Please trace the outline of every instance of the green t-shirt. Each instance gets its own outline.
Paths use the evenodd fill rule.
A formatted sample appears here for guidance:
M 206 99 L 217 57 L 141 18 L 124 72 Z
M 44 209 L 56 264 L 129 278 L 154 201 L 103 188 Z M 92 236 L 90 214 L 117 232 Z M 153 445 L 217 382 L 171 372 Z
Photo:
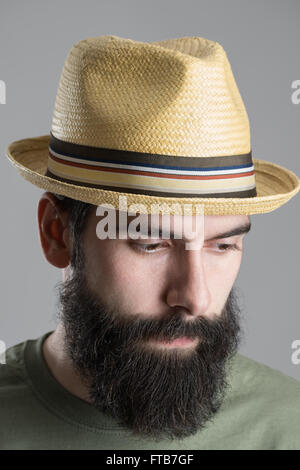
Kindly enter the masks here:
M 90 404 L 73 395 L 57 382 L 45 362 L 42 351 L 42 344 L 51 331 L 34 340 L 28 340 L 8 348 L 6 352 L 6 364 L 0 365 L 0 449 L 36 449 L 77 449 L 134 450 L 191 450 L 232 449 L 237 450 L 260 449 L 300 449 L 300 382 L 276 370 L 237 353 L 228 365 L 229 387 L 221 407 L 204 429 L 192 436 L 179 440 L 163 440 L 156 442 L 144 437 L 133 436 L 131 432 L 117 423 L 114 419 L 100 412 Z

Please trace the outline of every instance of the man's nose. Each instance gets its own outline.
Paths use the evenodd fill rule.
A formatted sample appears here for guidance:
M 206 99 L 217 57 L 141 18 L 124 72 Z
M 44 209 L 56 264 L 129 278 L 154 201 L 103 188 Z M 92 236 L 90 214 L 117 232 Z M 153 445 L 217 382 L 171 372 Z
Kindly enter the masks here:
M 178 259 L 176 267 L 171 275 L 170 284 L 168 285 L 167 300 L 169 307 L 185 310 L 187 316 L 195 317 L 196 316 L 209 316 L 208 311 L 211 301 L 211 297 L 205 274 L 205 270 L 203 258 L 201 250 L 183 250 Z

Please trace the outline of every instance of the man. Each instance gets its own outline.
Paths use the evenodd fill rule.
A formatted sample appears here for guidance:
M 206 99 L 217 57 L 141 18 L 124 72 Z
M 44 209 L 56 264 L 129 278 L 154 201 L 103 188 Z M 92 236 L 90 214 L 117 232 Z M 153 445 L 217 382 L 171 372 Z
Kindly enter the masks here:
M 300 448 L 300 386 L 298 381 L 237 353 L 241 336 L 240 311 L 234 286 L 241 263 L 244 237 L 250 229 L 250 214 L 270 212 L 285 203 L 299 191 L 299 178 L 288 169 L 264 161 L 252 160 L 248 118 L 223 48 L 217 43 L 201 38 L 182 38 L 152 43 L 143 43 L 113 36 L 102 36 L 77 42 L 68 55 L 60 82 L 54 112 L 51 135 L 18 141 L 9 146 L 7 155 L 24 178 L 46 190 L 38 203 L 38 223 L 42 249 L 48 262 L 63 270 L 63 281 L 59 286 L 58 328 L 37 339 L 25 341 L 8 349 L 7 362 L 0 370 L 1 423 L 0 446 L 7 449 L 294 449 Z

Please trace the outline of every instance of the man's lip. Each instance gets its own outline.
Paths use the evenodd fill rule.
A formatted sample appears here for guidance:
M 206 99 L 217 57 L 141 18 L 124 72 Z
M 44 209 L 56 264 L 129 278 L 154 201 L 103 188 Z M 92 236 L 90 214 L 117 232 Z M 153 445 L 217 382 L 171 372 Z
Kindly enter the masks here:
M 198 338 L 189 338 L 185 336 L 183 336 L 172 340 L 151 340 L 151 342 L 163 347 L 170 348 L 179 347 L 181 348 L 188 347 L 195 344 L 198 340 Z

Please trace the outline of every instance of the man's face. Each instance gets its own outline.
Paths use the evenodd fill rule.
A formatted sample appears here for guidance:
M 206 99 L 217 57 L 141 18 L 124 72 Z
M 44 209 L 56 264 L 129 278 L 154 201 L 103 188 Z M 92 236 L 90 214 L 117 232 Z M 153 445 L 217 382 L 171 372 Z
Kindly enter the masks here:
M 227 384 L 225 367 L 229 359 L 237 350 L 240 332 L 239 311 L 233 289 L 233 285 L 240 266 L 244 233 L 224 238 L 234 229 L 244 229 L 249 223 L 248 216 L 206 216 L 198 234 L 192 240 L 199 241 L 198 249 L 187 250 L 183 239 L 152 239 L 143 237 L 137 240 L 129 238 L 100 240 L 95 233 L 99 218 L 94 210 L 89 216 L 87 227 L 83 234 L 78 267 L 74 266 L 72 276 L 61 286 L 60 297 L 62 317 L 66 332 L 65 348 L 78 371 L 87 384 L 91 400 L 95 407 L 114 416 L 135 433 L 158 438 L 164 436 L 181 438 L 195 433 L 215 414 L 223 400 Z
M 120 240 L 101 240 L 95 235 L 97 223 L 100 219 L 94 211 L 90 216 L 89 224 L 84 236 L 84 246 L 87 281 L 92 291 L 97 295 L 101 294 L 101 299 L 111 305 L 119 306 L 125 311 L 147 318 L 150 314 L 155 317 L 163 316 L 170 313 L 175 307 L 182 310 L 186 320 L 191 320 L 201 315 L 209 319 L 221 313 L 238 273 L 242 256 L 242 245 L 244 234 L 225 238 L 211 239 L 231 230 L 249 224 L 249 216 L 208 216 L 199 219 L 198 232 L 194 237 L 194 241 L 199 241 L 199 249 L 188 250 L 183 239 L 154 239 L 148 238 Z M 171 216 L 171 231 L 180 216 Z M 160 220 L 159 227 L 163 226 Z

